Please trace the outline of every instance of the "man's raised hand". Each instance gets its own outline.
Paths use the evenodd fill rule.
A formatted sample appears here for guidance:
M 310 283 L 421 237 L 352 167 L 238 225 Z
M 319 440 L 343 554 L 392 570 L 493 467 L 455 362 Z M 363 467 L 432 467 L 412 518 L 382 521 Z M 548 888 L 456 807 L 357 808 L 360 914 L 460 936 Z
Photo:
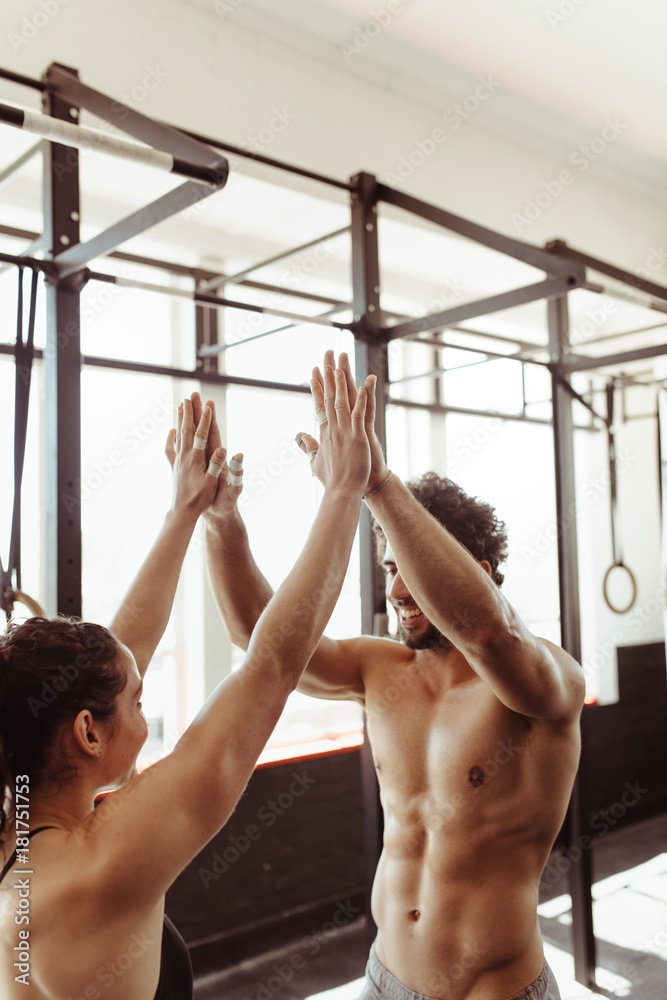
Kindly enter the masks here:
M 373 376 L 373 391 L 369 393 L 365 414 L 365 425 L 371 453 L 371 469 L 364 493 L 369 493 L 378 487 L 386 478 L 389 472 L 384 456 L 380 442 L 375 431 L 375 413 L 376 409 L 375 388 L 375 376 Z M 340 353 L 339 358 L 339 368 L 344 372 L 348 390 L 349 405 L 353 408 L 357 397 L 357 390 L 354 378 L 351 372 L 350 363 L 347 353 Z M 333 349 L 325 352 L 323 368 L 335 366 L 335 357 Z M 319 367 L 314 367 L 312 374 L 311 388 L 313 381 L 319 382 L 323 389 L 324 380 Z M 368 389 L 370 376 L 365 383 Z
M 313 474 L 321 481 L 327 490 L 339 488 L 345 491 L 358 492 L 361 498 L 367 484 L 371 468 L 371 454 L 366 425 L 366 415 L 368 406 L 373 397 L 375 376 L 369 376 L 366 385 L 355 392 L 355 401 L 351 403 L 348 383 L 345 372 L 340 368 L 336 370 L 330 365 L 326 365 L 321 380 L 314 377 L 311 383 L 317 421 L 320 426 L 320 443 L 310 435 L 303 433 L 297 435 L 298 444 L 311 460 Z

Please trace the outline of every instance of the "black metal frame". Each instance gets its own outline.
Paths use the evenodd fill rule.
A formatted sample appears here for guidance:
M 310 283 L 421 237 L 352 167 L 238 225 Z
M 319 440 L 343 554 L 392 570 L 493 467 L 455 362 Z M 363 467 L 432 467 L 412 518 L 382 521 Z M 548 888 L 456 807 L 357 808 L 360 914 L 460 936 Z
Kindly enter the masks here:
M 508 237 L 391 188 L 366 173 L 341 181 L 146 118 L 82 84 L 74 70 L 53 64 L 41 82 L 1 69 L 0 78 L 43 92 L 46 113 L 71 121 L 83 107 L 157 148 L 224 172 L 223 161 L 214 148 L 351 193 L 353 323 L 331 325 L 350 330 L 355 336 L 357 377 L 362 380 L 372 371 L 378 378 L 377 431 L 384 445 L 386 404 L 425 409 L 435 413 L 487 413 L 444 405 L 437 397 L 430 403 L 388 398 L 388 344 L 396 338 L 415 339 L 421 332 L 456 328 L 459 322 L 541 299 L 548 301 L 549 366 L 553 377 L 553 420 L 558 515 L 573 509 L 575 495 L 571 373 L 663 354 L 667 348 L 642 348 L 600 358 L 576 357 L 568 344 L 567 293 L 580 286 L 600 290 L 587 276 L 588 267 L 650 297 L 652 308 L 667 312 L 667 288 L 582 254 L 558 240 L 542 249 Z M 45 142 L 45 201 L 47 261 L 0 253 L 0 261 L 44 272 L 48 290 L 47 349 L 43 354 L 47 385 L 47 553 L 49 610 L 77 614 L 81 612 L 81 540 L 78 513 L 65 514 L 60 498 L 80 476 L 80 364 L 285 391 L 308 392 L 308 387 L 219 374 L 216 360 L 208 356 L 217 337 L 214 308 L 221 305 L 210 291 L 232 282 L 323 303 L 338 312 L 348 304 L 247 279 L 262 263 L 231 277 L 120 252 L 114 248 L 156 222 L 212 190 L 192 181 L 84 244 L 79 243 L 78 155 L 67 147 Z M 88 277 L 85 265 L 101 253 L 193 277 L 198 364 L 193 371 L 80 355 L 79 293 Z M 390 324 L 391 313 L 381 311 L 377 217 L 380 204 L 389 205 L 543 271 L 546 277 L 536 283 L 416 319 Z M 590 852 L 583 851 L 581 862 L 572 866 L 573 931 L 576 978 L 588 987 L 595 987 L 595 941 L 592 921 Z M 558 536 L 562 642 L 577 659 L 581 656 L 576 529 L 574 524 Z M 362 631 L 381 635 L 386 627 L 384 585 L 374 557 L 369 517 L 364 513 L 361 524 Z M 361 758 L 366 808 L 366 845 L 369 875 L 373 874 L 381 847 L 381 821 L 374 767 L 367 745 Z M 585 722 L 584 750 L 568 816 L 570 836 L 577 839 L 587 818 Z M 435 349 L 434 365 L 445 343 L 432 337 L 416 340 Z M 33 240 L 39 235 L 0 225 L 0 232 Z M 519 346 L 518 362 L 531 363 L 522 353 L 533 345 L 508 339 Z M 521 413 L 495 416 L 546 423 Z M 0 353 L 15 354 L 14 347 L 0 344 Z M 26 161 L 20 157 L 2 176 Z M 479 332 L 492 340 L 505 338 Z

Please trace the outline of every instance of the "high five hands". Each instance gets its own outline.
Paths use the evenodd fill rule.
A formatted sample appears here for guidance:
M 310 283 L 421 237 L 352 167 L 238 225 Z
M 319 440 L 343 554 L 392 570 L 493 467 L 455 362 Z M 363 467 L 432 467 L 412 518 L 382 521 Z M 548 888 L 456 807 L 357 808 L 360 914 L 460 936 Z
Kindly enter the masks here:
M 358 391 L 351 372 L 348 354 L 340 353 L 338 370 L 334 368 L 335 360 L 334 351 L 330 350 L 325 353 L 322 373 L 319 367 L 313 368 L 311 386 L 315 407 L 316 420 L 321 427 L 321 437 L 330 419 L 330 412 L 336 413 L 337 400 L 346 397 L 345 406 L 355 414 L 360 393 L 366 397 L 363 416 L 365 430 L 370 452 L 371 463 L 368 478 L 362 489 L 363 494 L 370 493 L 386 480 L 389 471 L 386 465 L 380 442 L 375 432 L 375 391 L 376 377 L 372 375 L 367 376 L 363 388 Z M 322 479 L 320 472 L 321 459 L 317 454 L 319 448 L 318 443 L 312 436 L 303 433 L 296 436 L 299 445 L 312 461 L 313 474 Z
M 213 401 L 208 401 L 203 407 L 199 392 L 194 392 L 189 399 L 185 399 L 178 408 L 178 427 L 169 431 L 165 452 L 174 472 L 174 496 L 172 508 L 187 504 L 209 520 L 224 519 L 234 511 L 242 490 L 243 470 L 242 466 L 243 454 L 239 452 L 227 463 L 227 450 L 221 446 L 220 434 Z
M 388 471 L 380 443 L 375 432 L 375 375 L 369 375 L 361 388 L 357 389 L 346 352 L 339 355 L 339 367 L 335 368 L 334 350 L 325 353 L 322 369 L 313 367 L 311 383 L 316 419 L 320 427 L 320 442 L 307 433 L 298 433 L 296 441 L 312 463 L 312 472 L 328 490 L 337 487 L 366 494 L 374 490 L 386 479 Z M 227 450 L 222 447 L 214 403 L 210 400 L 203 406 L 199 392 L 195 392 L 178 407 L 178 428 L 170 431 L 164 451 L 174 471 L 174 492 L 173 507 L 185 506 L 212 521 L 223 521 L 234 512 L 243 487 L 243 453 L 237 453 L 227 463 Z

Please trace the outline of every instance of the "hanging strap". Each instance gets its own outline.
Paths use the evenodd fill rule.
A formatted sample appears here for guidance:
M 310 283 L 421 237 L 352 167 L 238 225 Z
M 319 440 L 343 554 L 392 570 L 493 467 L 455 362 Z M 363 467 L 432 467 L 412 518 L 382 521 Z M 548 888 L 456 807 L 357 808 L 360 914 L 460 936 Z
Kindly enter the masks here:
M 19 269 L 19 307 L 16 349 L 15 432 L 14 462 L 15 488 L 9 563 L 9 571 L 16 574 L 16 589 L 21 589 L 21 496 L 26 444 L 30 389 L 34 354 L 34 338 L 38 281 L 39 276 L 37 271 L 33 271 L 30 298 L 27 339 L 24 344 L 22 327 L 23 313 L 23 297 L 22 293 L 23 279 L 22 269 Z
M 17 328 L 15 352 L 15 422 L 14 445 L 14 500 L 8 565 L 5 571 L 0 559 L 0 606 L 9 615 L 13 609 L 14 590 L 21 591 L 21 494 L 25 455 L 31 378 L 34 355 L 34 339 L 39 272 L 32 271 L 27 336 L 25 343 L 23 337 L 24 296 L 23 291 L 23 267 L 18 267 Z
M 614 385 L 613 381 L 606 386 L 607 406 L 607 426 L 609 459 L 610 491 L 611 528 L 612 540 L 612 556 L 614 565 L 623 566 L 622 545 L 618 528 L 619 521 L 618 514 L 618 505 L 615 440 L 613 430 L 614 402 Z

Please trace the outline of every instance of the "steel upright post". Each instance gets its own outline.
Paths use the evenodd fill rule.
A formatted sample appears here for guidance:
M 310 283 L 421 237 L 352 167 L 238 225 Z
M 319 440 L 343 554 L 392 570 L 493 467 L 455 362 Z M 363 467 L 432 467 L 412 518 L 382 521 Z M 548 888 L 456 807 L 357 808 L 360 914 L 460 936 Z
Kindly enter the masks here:
M 561 635 L 563 647 L 577 660 L 581 662 L 581 634 L 576 520 L 572 515 L 576 508 L 572 399 L 557 369 L 568 343 L 569 324 L 567 294 L 548 301 L 548 319 L 550 354 L 554 370 L 552 384 L 557 523 L 562 526 L 558 532 L 558 547 Z M 592 899 L 592 863 L 591 850 L 580 849 L 578 859 L 575 851 L 569 860 L 575 978 L 589 989 L 595 989 L 596 945 L 593 928 Z M 582 755 L 570 802 L 566 826 L 570 844 L 580 844 L 588 813 L 588 802 L 586 772 L 586 710 L 582 715 Z
M 47 334 L 44 355 L 45 385 L 45 478 L 46 503 L 45 562 L 46 571 L 45 594 L 47 613 L 81 616 L 82 610 L 81 477 L 81 415 L 80 282 L 74 274 L 70 279 L 52 279 L 47 282 Z M 55 260 L 59 253 L 79 243 L 79 155 L 77 150 L 49 141 L 44 147 L 44 205 L 45 249 L 47 257 Z M 49 85 L 54 65 L 45 73 L 44 112 L 70 123 L 78 117 L 78 109 L 55 95 Z
M 355 365 L 357 380 L 362 381 L 369 373 L 377 376 L 376 398 L 377 404 L 375 428 L 384 449 L 386 444 L 385 405 L 388 354 L 380 330 L 380 291 L 376 180 L 372 175 L 362 173 L 351 179 L 353 185 L 351 218 L 352 230 L 353 309 L 355 325 Z M 364 809 L 365 850 L 366 869 L 365 900 L 369 945 L 375 937 L 376 931 L 370 908 L 372 884 L 382 848 L 383 823 L 376 772 L 366 730 L 361 756 Z M 386 633 L 386 602 L 383 576 L 375 558 L 370 513 L 362 503 L 360 526 L 360 577 L 363 633 L 379 635 Z

